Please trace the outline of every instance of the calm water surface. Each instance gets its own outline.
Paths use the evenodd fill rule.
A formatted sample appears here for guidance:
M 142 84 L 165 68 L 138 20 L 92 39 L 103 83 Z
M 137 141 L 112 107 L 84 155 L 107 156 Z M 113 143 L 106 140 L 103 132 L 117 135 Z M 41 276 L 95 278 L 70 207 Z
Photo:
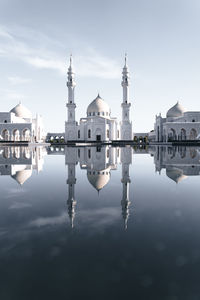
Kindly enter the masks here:
M 92 147 L 72 148 L 57 147 L 41 148 L 5 147 L 0 148 L 0 265 L 0 300 L 79 299 L 137 299 L 196 300 L 200 298 L 200 149 L 187 147 L 171 148 L 154 146 L 147 149 L 134 149 L 130 147 L 118 148 L 105 147 L 101 148 Z

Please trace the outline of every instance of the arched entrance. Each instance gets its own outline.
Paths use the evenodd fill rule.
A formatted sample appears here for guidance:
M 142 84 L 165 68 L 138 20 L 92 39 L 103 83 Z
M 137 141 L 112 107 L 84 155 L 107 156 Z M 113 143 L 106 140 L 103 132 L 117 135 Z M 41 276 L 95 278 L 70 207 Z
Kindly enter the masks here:
M 20 134 L 18 129 L 14 129 L 12 133 L 12 140 L 15 141 L 20 141 Z
M 168 141 L 172 141 L 176 140 L 176 133 L 175 129 L 171 128 L 168 135 Z
M 102 134 L 101 129 L 97 128 L 99 129 L 96 129 L 95 135 L 96 139 L 96 141 L 101 141 L 102 139 Z
M 31 137 L 30 134 L 30 130 L 26 128 L 26 130 L 25 128 L 22 132 L 22 140 L 25 141 L 30 141 Z
M 1 136 L 2 134 L 2 139 L 5 141 L 9 141 L 9 131 L 6 129 L 3 130 Z
M 186 139 L 186 130 L 182 128 L 181 130 L 180 137 L 181 141 L 185 141 Z
M 192 130 L 191 128 L 189 139 L 192 140 L 196 140 L 197 138 L 197 131 L 193 128 Z

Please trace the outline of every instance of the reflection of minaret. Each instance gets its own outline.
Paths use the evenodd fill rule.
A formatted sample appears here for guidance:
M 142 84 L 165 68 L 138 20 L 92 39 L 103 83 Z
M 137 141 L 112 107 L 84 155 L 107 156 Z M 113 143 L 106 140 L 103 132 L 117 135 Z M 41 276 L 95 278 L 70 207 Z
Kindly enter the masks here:
M 122 172 L 122 177 L 121 181 L 123 185 L 123 192 L 121 204 L 122 208 L 122 214 L 124 221 L 124 225 L 125 229 L 127 229 L 127 225 L 129 214 L 129 206 L 131 202 L 130 203 L 129 196 L 129 185 L 131 181 L 130 179 L 129 170 L 129 166 L 131 163 L 132 154 L 131 152 L 131 148 L 121 148 L 121 154 Z
M 68 198 L 67 202 L 68 208 L 68 213 L 70 220 L 72 229 L 74 225 L 75 209 L 76 204 L 75 195 L 75 185 L 76 181 L 75 174 L 75 164 L 69 164 L 68 167 L 68 178 L 67 182 L 68 186 Z
M 75 191 L 76 177 L 75 179 L 76 171 L 76 152 L 74 148 L 66 148 L 65 158 L 65 162 L 68 166 L 68 177 L 67 181 L 68 187 L 68 201 L 67 199 L 68 213 L 70 219 L 71 225 L 72 229 L 74 225 L 75 209 L 76 204 L 75 195 Z

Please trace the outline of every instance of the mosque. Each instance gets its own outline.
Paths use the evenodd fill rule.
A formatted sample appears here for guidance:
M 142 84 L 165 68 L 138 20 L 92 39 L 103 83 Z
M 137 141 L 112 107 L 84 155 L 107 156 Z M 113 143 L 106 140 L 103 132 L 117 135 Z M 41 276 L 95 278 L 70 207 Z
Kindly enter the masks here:
M 24 106 L 20 103 L 18 104 L 8 112 L 0 112 L 0 141 L 12 141 L 17 142 L 21 141 L 34 142 L 40 142 L 44 139 L 43 124 L 42 117 L 38 115 L 33 119 L 31 112 Z
M 121 83 L 123 91 L 123 100 L 121 105 L 122 111 L 122 120 L 119 124 L 117 118 L 111 117 L 111 110 L 108 104 L 101 98 L 99 94 L 97 96 L 89 105 L 87 109 L 87 114 L 85 118 L 81 118 L 79 124 L 76 120 L 76 107 L 75 98 L 74 94 L 76 85 L 74 72 L 72 62 L 72 55 L 70 58 L 70 64 L 68 70 L 68 78 L 67 82 L 68 92 L 67 113 L 67 120 L 65 124 L 65 142 L 72 141 L 98 141 L 105 142 L 103 141 L 124 140 L 133 140 L 132 124 L 130 120 L 130 109 L 131 105 L 129 97 L 129 88 L 130 82 L 129 75 L 129 71 L 127 63 L 127 59 L 125 56 L 125 64 L 123 68 L 122 75 L 122 81 Z
M 178 102 L 167 111 L 166 117 L 163 118 L 161 115 L 156 116 L 154 127 L 154 139 L 156 142 L 160 142 L 183 141 L 192 141 L 200 139 L 200 111 L 186 111 L 182 105 Z

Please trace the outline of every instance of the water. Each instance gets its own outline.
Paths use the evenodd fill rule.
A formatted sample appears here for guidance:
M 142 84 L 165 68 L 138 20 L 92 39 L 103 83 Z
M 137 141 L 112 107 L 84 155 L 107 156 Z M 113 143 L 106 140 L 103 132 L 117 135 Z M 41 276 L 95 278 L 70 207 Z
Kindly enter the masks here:
M 75 299 L 139 299 L 193 300 L 200 299 L 199 279 L 200 275 L 200 231 L 200 148 L 181 147 L 177 148 L 152 146 L 148 148 L 113 148 L 105 147 L 101 148 L 91 147 L 71 148 L 57 147 L 41 148 L 5 147 L 0 148 L 0 187 L 1 194 L 0 207 L 0 299 L 6 300 Z

